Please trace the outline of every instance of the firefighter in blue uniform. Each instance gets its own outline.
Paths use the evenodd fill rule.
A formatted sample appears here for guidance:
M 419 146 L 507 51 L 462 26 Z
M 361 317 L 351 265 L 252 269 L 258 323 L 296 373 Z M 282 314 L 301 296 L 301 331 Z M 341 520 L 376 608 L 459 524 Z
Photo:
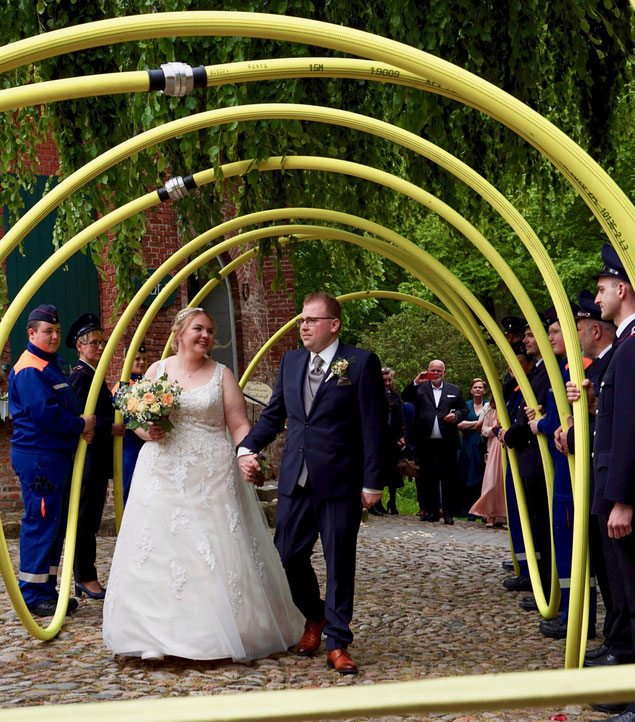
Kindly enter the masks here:
M 81 404 L 68 380 L 59 367 L 57 351 L 61 340 L 61 330 L 56 307 L 44 303 L 29 314 L 27 325 L 28 346 L 9 374 L 9 408 L 13 422 L 11 461 L 14 470 L 20 481 L 25 512 L 21 523 L 19 584 L 25 603 L 35 616 L 50 616 L 54 614 L 58 596 L 56 589 L 57 572 L 64 538 L 70 480 L 74 455 L 80 433 L 89 442 L 92 438 L 95 422 L 95 416 L 80 416 Z M 77 608 L 77 600 L 71 597 L 66 611 L 71 612 Z
M 101 521 L 107 490 L 108 480 L 112 477 L 113 457 L 113 435 L 123 436 L 125 430 L 123 424 L 114 424 L 114 410 L 111 394 L 106 384 L 102 382 L 95 407 L 96 421 L 94 440 L 87 450 L 83 473 L 78 515 L 77 541 L 74 566 L 75 590 L 77 596 L 84 594 L 93 599 L 103 599 L 106 591 L 99 582 L 95 565 L 96 555 L 96 537 Z M 105 346 L 104 334 L 98 317 L 92 313 L 85 313 L 78 317 L 71 326 L 66 337 L 66 346 L 77 349 L 80 361 L 73 369 L 70 380 L 82 404 L 86 403 L 95 372 Z
M 594 660 L 594 666 L 607 666 L 635 662 L 635 536 L 633 532 L 633 508 L 635 501 L 635 416 L 632 403 L 635 398 L 635 292 L 622 263 L 613 247 L 605 243 L 602 249 L 603 268 L 597 276 L 597 294 L 594 301 L 600 306 L 603 321 L 612 321 L 617 327 L 613 353 L 600 383 L 599 396 L 595 395 L 591 386 L 585 382 L 589 393 L 590 412 L 597 411 L 594 436 L 593 459 L 595 486 L 591 511 L 598 516 L 603 552 L 613 604 L 613 610 L 630 634 L 619 646 L 614 646 Z M 601 705 L 603 711 L 620 711 L 607 722 L 635 722 L 635 699 L 627 704 Z
M 578 294 L 579 309 L 575 315 L 576 324 L 583 355 L 594 360 L 585 370 L 585 377 L 598 389 L 613 352 L 613 344 L 616 329 L 613 323 L 601 320 L 601 308 L 594 303 L 595 295 L 585 289 Z M 600 646 L 585 653 L 585 666 L 595 666 L 595 661 L 624 637 L 624 630 L 619 628 L 620 621 L 614 613 L 608 578 L 601 547 L 600 531 L 597 516 L 591 515 L 589 522 L 589 546 L 591 565 L 601 592 L 606 612 L 603 628 L 604 640 Z M 575 454 L 574 431 L 571 417 L 569 417 L 569 427 L 566 431 L 558 430 L 555 435 L 556 446 L 563 454 Z M 590 447 L 592 448 L 596 414 L 589 414 Z M 590 498 L 592 501 L 594 492 L 594 475 L 591 467 L 590 474 Z M 630 635 L 627 628 L 626 637 Z
M 126 503 L 130 489 L 133 474 L 139 453 L 145 441 L 138 436 L 133 430 L 126 430 L 123 441 L 122 456 L 122 475 L 123 495 L 124 507 Z M 130 377 L 130 383 L 133 383 L 143 377 L 145 371 L 147 366 L 147 353 L 145 343 L 143 340 L 139 346 L 137 353 L 134 360 Z M 117 382 L 111 390 L 114 396 L 120 387 L 120 382 Z M 124 356 L 128 353 L 127 346 L 124 350 Z

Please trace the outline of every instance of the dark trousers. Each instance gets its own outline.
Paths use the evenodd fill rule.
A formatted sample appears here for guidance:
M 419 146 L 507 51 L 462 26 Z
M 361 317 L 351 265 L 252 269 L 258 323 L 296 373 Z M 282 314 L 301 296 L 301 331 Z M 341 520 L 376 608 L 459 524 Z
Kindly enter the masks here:
M 534 476 L 521 476 L 526 499 L 527 507 L 532 529 L 540 574 L 546 594 L 548 595 L 548 583 L 551 577 L 551 537 L 548 500 L 544 476 L 538 475 Z
M 100 474 L 93 470 L 89 476 L 85 476 L 82 480 L 79 505 L 76 549 L 74 563 L 74 576 L 76 582 L 87 582 L 97 580 L 97 571 L 95 566 L 96 554 L 96 536 L 100 526 L 107 492 L 108 475 Z
M 609 538 L 607 527 L 608 516 L 598 515 L 602 547 L 613 604 L 614 623 L 610 642 L 613 655 L 635 662 L 635 537 L 633 533 L 619 540 Z
M 357 534 L 361 518 L 361 504 L 359 495 L 348 498 L 324 499 L 316 496 L 308 479 L 305 487 L 296 486 L 290 496 L 281 495 L 278 499 L 274 542 L 286 573 L 294 603 L 308 620 L 316 622 L 327 620 L 324 630 L 328 650 L 347 648 L 354 638 L 349 628 L 353 610 Z M 311 563 L 311 555 L 319 534 L 321 540 L 327 575 L 325 597 L 321 598 L 318 581 Z
M 43 455 L 19 452 L 14 447 L 11 451 L 11 464 L 20 481 L 24 506 L 24 513 L 21 524 L 20 547 L 19 586 L 27 606 L 32 607 L 57 597 L 56 585 L 58 568 L 66 529 L 70 476 L 72 468 L 72 455 L 55 456 L 48 453 Z
M 615 613 L 607 570 L 602 549 L 602 544 L 600 531 L 599 518 L 591 513 L 589 521 L 589 548 L 591 568 L 595 573 L 596 580 L 601 593 L 605 609 L 605 618 L 603 628 L 603 635 L 608 645 L 612 645 L 612 641 L 615 636 L 619 637 L 619 626 L 617 617 Z
M 513 549 L 519 568 L 519 572 L 521 576 L 529 576 L 529 572 L 518 507 L 516 493 L 510 465 L 508 461 L 505 480 L 507 513 L 507 521 Z
M 418 456 L 420 471 L 417 487 L 421 484 L 421 494 L 425 509 L 430 513 L 436 515 L 441 507 L 445 516 L 451 516 L 455 513 L 457 502 L 458 482 L 457 448 L 454 442 L 449 442 L 443 439 L 424 439 L 418 447 Z

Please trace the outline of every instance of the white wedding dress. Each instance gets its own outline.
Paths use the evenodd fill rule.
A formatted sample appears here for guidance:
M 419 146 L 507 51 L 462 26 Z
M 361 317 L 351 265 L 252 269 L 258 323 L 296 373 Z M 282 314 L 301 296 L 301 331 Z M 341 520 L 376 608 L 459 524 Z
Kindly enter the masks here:
M 113 559 L 103 613 L 103 639 L 115 654 L 148 657 L 171 655 L 191 659 L 231 658 L 241 660 L 263 657 L 296 644 L 303 630 L 304 619 L 292 602 L 286 578 L 253 487 L 244 481 L 236 462 L 234 449 L 226 436 L 222 391 L 223 366 L 218 363 L 211 380 L 203 386 L 182 392 L 179 409 L 170 414 L 175 427 L 162 441 L 145 443 L 139 455 Z M 159 366 L 158 375 L 165 373 L 165 361 Z

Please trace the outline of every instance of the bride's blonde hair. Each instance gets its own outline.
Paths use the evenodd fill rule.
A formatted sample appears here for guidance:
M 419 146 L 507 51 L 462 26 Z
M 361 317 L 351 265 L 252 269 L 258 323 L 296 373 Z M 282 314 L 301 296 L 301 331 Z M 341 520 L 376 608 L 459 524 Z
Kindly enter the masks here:
M 201 307 L 188 307 L 179 311 L 176 315 L 171 328 L 172 335 L 171 346 L 172 351 L 175 355 L 178 350 L 178 335 L 182 334 L 189 324 L 194 316 L 202 313 L 208 318 L 211 324 L 214 335 L 217 328 L 215 321 L 211 315 Z

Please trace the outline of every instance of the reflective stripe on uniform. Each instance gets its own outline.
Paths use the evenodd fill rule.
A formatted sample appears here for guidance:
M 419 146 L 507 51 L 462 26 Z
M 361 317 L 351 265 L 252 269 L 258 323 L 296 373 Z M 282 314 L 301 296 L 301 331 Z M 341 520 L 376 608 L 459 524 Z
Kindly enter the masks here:
M 53 576 L 57 575 L 58 571 L 58 566 L 51 566 L 49 569 L 49 575 L 53 575 Z
M 559 584 L 561 588 L 570 588 L 571 581 L 570 578 L 559 578 Z M 596 581 L 595 577 L 590 577 L 590 587 L 593 587 L 592 588 L 596 586 Z
M 66 388 L 70 385 L 67 383 L 59 383 L 61 384 L 57 384 L 53 385 L 53 389 L 56 390 L 63 389 L 61 388 Z
M 21 581 L 29 582 L 34 583 L 47 583 L 49 580 L 49 573 L 41 574 L 33 574 L 21 571 L 19 571 L 18 578 Z

